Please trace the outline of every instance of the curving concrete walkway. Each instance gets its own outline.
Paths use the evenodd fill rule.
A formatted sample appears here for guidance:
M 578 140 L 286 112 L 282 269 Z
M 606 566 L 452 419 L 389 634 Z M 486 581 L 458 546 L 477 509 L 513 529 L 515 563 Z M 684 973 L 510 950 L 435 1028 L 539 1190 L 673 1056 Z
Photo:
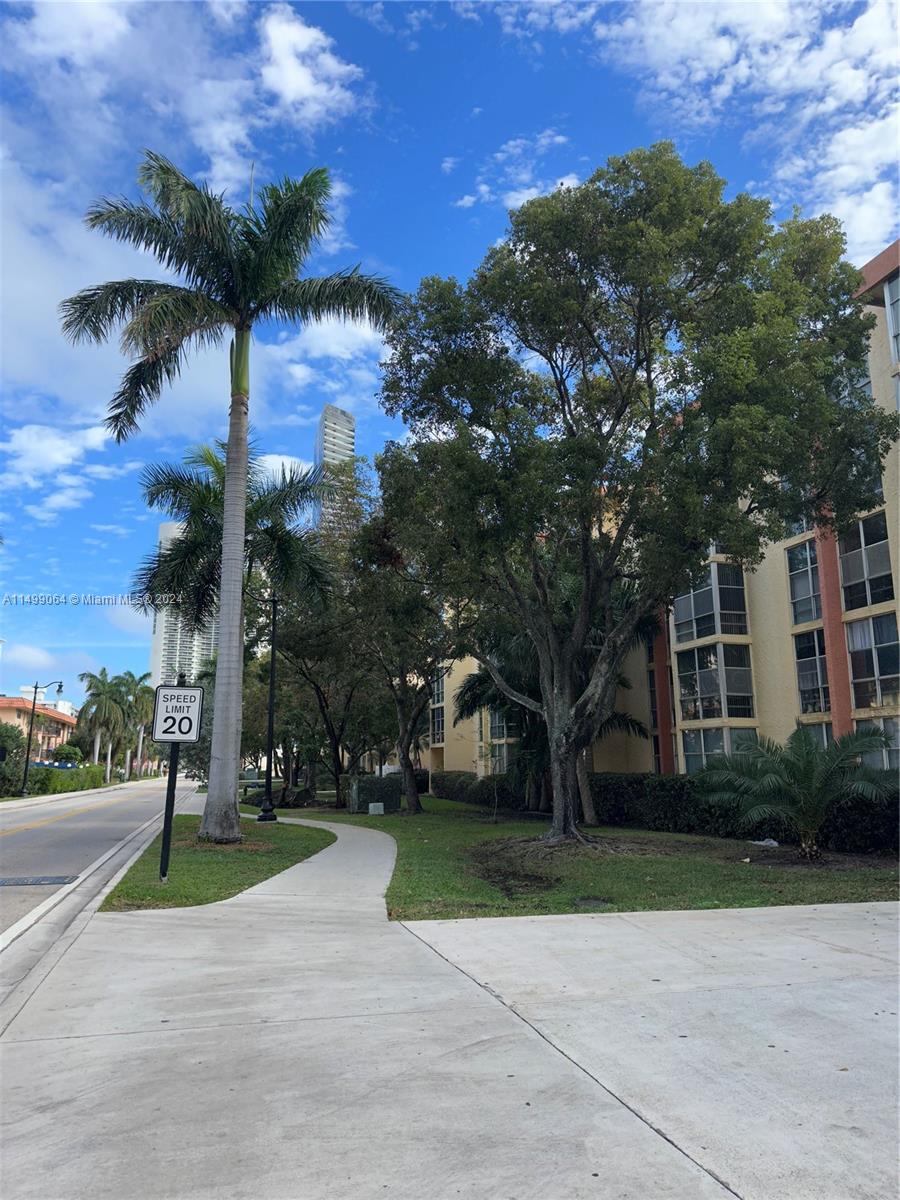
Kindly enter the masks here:
M 615 1094 L 603 1076 L 604 1015 L 598 1013 L 590 1068 L 555 1046 L 543 1030 L 447 959 L 462 952 L 471 928 L 480 970 L 485 942 L 477 930 L 493 922 L 418 923 L 414 931 L 387 921 L 383 897 L 394 863 L 394 840 L 372 829 L 305 821 L 334 830 L 339 840 L 319 854 L 226 902 L 194 909 L 95 915 L 9 1027 L 0 1047 L 4 1143 L 0 1192 L 6 1200 L 398 1200 L 710 1200 L 743 1194 L 769 1200 L 764 1192 L 719 1180 L 701 1152 Z M 508 942 L 497 950 L 503 988 L 517 986 Z M 657 1047 L 647 1041 L 642 1054 L 651 1063 Z M 791 1200 L 793 1193 L 782 1188 L 770 1200 Z
M 213 1200 L 367 1200 L 375 1197 L 486 1200 L 570 1200 L 581 1197 L 699 1200 L 727 1196 L 729 1191 L 590 1079 L 484 990 L 385 914 L 383 897 L 394 862 L 394 841 L 377 831 L 330 824 L 339 840 L 316 856 L 229 901 L 201 908 L 96 915 L 12 1024 L 2 1043 L 4 1146 L 1 1189 L 4 1200 Z

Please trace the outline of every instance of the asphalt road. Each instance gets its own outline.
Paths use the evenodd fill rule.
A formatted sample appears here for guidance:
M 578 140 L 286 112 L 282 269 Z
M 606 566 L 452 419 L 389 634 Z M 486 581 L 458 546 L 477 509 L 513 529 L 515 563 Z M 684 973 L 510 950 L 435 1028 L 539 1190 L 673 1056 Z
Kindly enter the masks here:
M 166 780 L 152 779 L 90 794 L 75 793 L 50 802 L 19 807 L 0 803 L 0 878 L 68 877 L 80 875 L 83 870 L 149 819 L 163 810 Z M 8 928 L 64 884 L 53 884 L 0 886 L 0 932 Z

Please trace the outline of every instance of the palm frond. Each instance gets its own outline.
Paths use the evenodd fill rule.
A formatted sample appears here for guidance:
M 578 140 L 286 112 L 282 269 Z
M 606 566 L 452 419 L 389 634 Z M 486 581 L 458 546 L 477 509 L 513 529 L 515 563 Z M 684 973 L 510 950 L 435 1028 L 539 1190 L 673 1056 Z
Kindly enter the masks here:
M 255 282 L 261 291 L 295 275 L 316 242 L 326 230 L 330 220 L 327 204 L 331 194 L 330 176 L 326 168 L 314 168 L 297 181 L 287 177 L 279 184 L 270 184 L 260 190 L 260 213 L 251 212 L 242 233 L 250 248 L 254 265 Z
M 131 315 L 121 332 L 121 348 L 123 353 L 145 355 L 154 351 L 158 347 L 175 342 L 203 346 L 220 345 L 227 331 L 231 332 L 234 322 L 234 315 L 216 301 L 201 292 L 179 287 L 171 287 L 148 297 Z
M 146 149 L 138 171 L 138 182 L 149 194 L 161 212 L 167 217 L 195 243 L 201 245 L 206 254 L 223 265 L 234 268 L 234 242 L 235 222 L 233 213 L 225 204 L 222 196 L 213 193 L 204 185 L 198 185 L 164 156 Z
M 169 292 L 184 290 L 170 284 L 157 281 L 140 279 L 125 279 L 95 285 L 82 290 L 59 305 L 63 335 L 74 344 L 90 341 L 98 343 L 106 341 L 116 327 L 131 320 L 149 301 Z
M 256 315 L 276 318 L 288 322 L 306 323 L 329 318 L 348 320 L 367 320 L 375 327 L 380 329 L 387 326 L 402 298 L 401 293 L 383 278 L 365 275 L 356 268 L 326 276 L 286 281 L 276 288 L 259 307 Z
M 255 519 L 261 521 L 282 520 L 289 524 L 295 521 L 315 504 L 332 500 L 338 491 L 332 483 L 326 481 L 324 468 L 320 466 L 306 469 L 293 465 L 287 469 L 283 467 L 278 475 L 267 474 L 253 470 L 251 476 L 250 501 Z
M 173 382 L 179 377 L 183 363 L 183 353 L 181 345 L 175 344 L 158 350 L 152 355 L 138 360 L 125 373 L 119 388 L 110 402 L 105 423 L 117 442 L 122 442 L 138 429 L 140 418 L 146 409 L 158 399 L 164 384 Z
M 267 577 L 276 594 L 282 597 L 292 595 L 321 600 L 329 595 L 333 586 L 332 573 L 327 559 L 322 552 L 316 535 L 309 531 L 299 532 L 280 523 L 258 526 L 250 537 L 250 554 L 253 559 L 264 564 Z
M 639 720 L 627 713 L 613 710 L 600 724 L 597 730 L 597 738 L 601 739 L 615 732 L 621 732 L 631 736 L 649 739 L 649 733 L 646 726 Z

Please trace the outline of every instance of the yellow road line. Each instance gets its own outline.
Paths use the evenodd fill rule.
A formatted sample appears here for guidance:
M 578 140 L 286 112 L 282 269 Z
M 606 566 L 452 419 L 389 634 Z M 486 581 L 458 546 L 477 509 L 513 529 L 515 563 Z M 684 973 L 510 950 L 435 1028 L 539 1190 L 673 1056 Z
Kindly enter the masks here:
M 131 797 L 121 797 L 116 800 L 111 800 L 71 810 L 67 812 L 37 820 L 16 827 L 16 828 L 0 831 L 0 838 L 31 830 L 78 815 L 107 807 L 121 802 Z

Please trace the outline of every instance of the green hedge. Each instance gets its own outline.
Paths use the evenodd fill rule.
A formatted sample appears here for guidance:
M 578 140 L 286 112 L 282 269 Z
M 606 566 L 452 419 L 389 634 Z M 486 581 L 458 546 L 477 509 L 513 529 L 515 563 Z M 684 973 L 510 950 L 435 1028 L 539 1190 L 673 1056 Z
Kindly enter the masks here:
M 671 832 L 743 839 L 774 838 L 780 842 L 792 843 L 797 839 L 779 819 L 766 819 L 748 828 L 739 821 L 737 805 L 714 803 L 708 799 L 692 777 L 675 775 L 594 773 L 589 777 L 599 822 L 608 825 L 619 825 Z M 821 845 L 840 852 L 864 853 L 897 850 L 900 825 L 900 804 L 896 788 L 891 798 L 877 802 L 854 800 L 832 810 L 822 829 Z
M 739 821 L 737 805 L 721 804 L 710 801 L 691 776 L 630 773 L 595 773 L 588 775 L 599 824 L 747 840 L 771 837 L 782 843 L 792 843 L 797 839 L 779 819 L 767 819 L 747 828 Z M 876 802 L 856 800 L 834 808 L 824 824 L 820 840 L 824 847 L 840 852 L 859 853 L 897 851 L 900 826 L 900 804 L 897 788 L 889 799 Z M 477 778 L 473 772 L 437 771 L 431 773 L 431 794 L 442 798 L 493 807 L 496 787 L 498 807 L 514 810 L 524 808 L 524 799 L 512 789 L 507 774 Z
M 385 813 L 399 811 L 401 806 L 402 782 L 400 772 L 381 777 L 370 775 L 346 778 L 343 782 L 347 789 L 349 812 L 368 814 L 369 803 L 383 803 Z
M 28 783 L 28 795 L 43 795 L 79 791 L 101 787 L 104 782 L 105 768 L 100 764 L 83 767 L 67 768 L 35 767 L 29 768 Z
M 431 793 L 436 796 L 456 801 L 492 807 L 496 801 L 498 807 L 505 809 L 521 809 L 525 807 L 524 798 L 513 787 L 506 772 L 478 778 L 473 772 L 455 771 L 438 772 L 434 770 L 431 774 Z

